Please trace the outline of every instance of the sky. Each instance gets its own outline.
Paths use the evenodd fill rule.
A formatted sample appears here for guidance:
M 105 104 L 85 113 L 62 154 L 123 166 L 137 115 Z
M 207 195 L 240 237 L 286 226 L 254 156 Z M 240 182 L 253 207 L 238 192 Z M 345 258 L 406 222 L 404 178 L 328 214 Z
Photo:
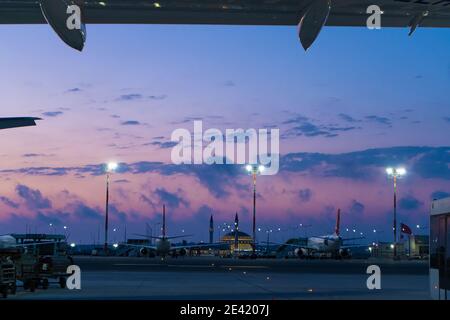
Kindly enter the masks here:
M 364 233 L 369 241 L 391 238 L 393 186 L 385 173 L 386 166 L 404 166 L 409 173 L 398 182 L 399 220 L 414 227 L 415 233 L 426 233 L 431 199 L 450 196 L 450 53 L 450 29 L 420 29 L 410 38 L 406 29 L 325 28 L 312 48 L 306 54 L 299 44 L 295 27 L 165 26 L 104 25 L 88 27 L 87 45 L 82 53 L 72 50 L 59 41 L 48 26 L 1 26 L 0 37 L 5 45 L 0 52 L 1 116 L 36 116 L 42 118 L 37 127 L 3 130 L 0 135 L 0 234 L 15 232 L 65 232 L 72 241 L 87 243 L 103 239 L 105 188 L 104 162 L 116 161 L 121 164 L 111 180 L 111 240 L 121 242 L 126 234 L 144 233 L 146 223 L 158 233 L 162 204 L 167 206 L 168 234 L 193 233 L 192 241 L 208 240 L 209 215 L 214 214 L 217 239 L 224 223 L 233 223 L 235 212 L 239 213 L 241 229 L 250 233 L 252 204 L 251 179 L 240 166 L 212 165 L 176 165 L 171 162 L 171 133 L 180 127 L 193 131 L 193 120 L 202 120 L 204 128 L 280 128 L 280 170 L 277 175 L 257 177 L 257 224 L 262 231 L 273 228 L 275 240 L 284 240 L 292 236 L 333 232 L 337 208 L 342 208 L 342 228 Z

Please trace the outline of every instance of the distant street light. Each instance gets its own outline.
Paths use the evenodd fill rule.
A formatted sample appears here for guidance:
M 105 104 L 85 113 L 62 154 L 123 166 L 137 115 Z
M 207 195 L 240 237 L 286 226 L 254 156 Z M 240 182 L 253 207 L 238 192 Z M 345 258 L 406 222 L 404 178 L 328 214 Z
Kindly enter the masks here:
M 118 168 L 118 164 L 115 162 L 109 162 L 106 167 L 106 198 L 105 219 L 105 240 L 104 247 L 105 255 L 109 254 L 108 253 L 108 224 L 109 204 L 109 194 L 110 174 L 111 174 Z
M 386 171 L 389 177 L 393 179 L 394 189 L 394 202 L 393 223 L 393 230 L 394 242 L 393 251 L 394 249 L 393 256 L 395 260 L 397 257 L 397 211 L 397 178 L 398 178 L 406 174 L 406 169 L 402 168 L 387 168 Z
M 247 173 L 248 172 L 252 175 L 253 187 L 253 223 L 252 227 L 253 239 L 253 244 L 252 251 L 253 255 L 255 255 L 256 243 L 256 176 L 261 173 L 265 170 L 265 167 L 261 165 L 260 166 L 254 165 L 250 165 L 250 164 L 246 166 Z

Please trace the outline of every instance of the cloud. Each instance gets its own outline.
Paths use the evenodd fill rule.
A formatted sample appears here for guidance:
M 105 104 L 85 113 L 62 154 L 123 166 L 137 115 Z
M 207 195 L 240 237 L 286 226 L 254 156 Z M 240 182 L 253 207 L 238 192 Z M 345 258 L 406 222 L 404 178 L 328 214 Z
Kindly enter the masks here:
M 78 87 L 74 87 L 74 88 L 69 89 L 65 92 L 72 93 L 77 93 L 82 91 L 82 89 Z
M 126 179 L 117 179 L 119 180 L 115 180 L 114 183 L 130 183 L 130 181 Z
M 56 117 L 61 115 L 64 113 L 61 111 L 48 111 L 50 112 L 46 112 L 42 113 L 43 116 L 50 117 Z
M 438 200 L 443 198 L 450 197 L 450 193 L 445 191 L 437 190 L 438 191 L 434 191 L 430 196 L 430 198 L 434 200 Z
M 366 116 L 365 118 L 367 121 L 374 122 L 385 125 L 390 126 L 388 127 L 392 126 L 392 122 L 389 118 L 375 115 L 368 115 L 370 116 Z
M 347 122 L 353 123 L 360 122 L 362 121 L 358 120 L 357 120 L 351 116 L 347 114 L 341 113 L 338 116 L 338 117 Z
M 189 202 L 176 194 L 177 193 L 172 193 L 163 188 L 157 188 L 155 191 L 156 196 L 160 199 L 161 202 L 166 204 L 171 208 L 177 208 L 181 205 L 186 206 L 184 207 L 189 207 Z M 180 191 L 182 190 L 178 189 L 178 193 L 182 192 Z
M 358 200 L 353 200 L 350 207 L 349 212 L 349 213 L 353 215 L 357 215 L 359 216 L 363 214 L 365 209 L 365 205 L 363 203 L 356 201 Z
M 142 125 L 141 124 L 139 121 L 133 120 L 127 120 L 129 121 L 125 121 L 121 122 L 121 125 L 128 126 Z
M 288 125 L 295 125 L 284 132 L 281 137 L 284 139 L 291 137 L 297 137 L 301 136 L 308 137 L 314 137 L 321 136 L 329 138 L 337 137 L 339 132 L 351 131 L 352 130 L 360 129 L 359 127 L 353 126 L 346 126 L 330 125 L 316 124 L 308 118 L 303 116 L 297 116 L 292 119 L 289 119 L 283 122 L 283 124 Z
M 109 212 L 113 218 L 115 218 L 122 223 L 124 223 L 127 221 L 127 217 L 126 213 L 118 209 L 116 205 L 112 204 L 109 208 Z
M 157 146 L 162 149 L 169 149 L 174 147 L 179 144 L 177 143 L 179 142 L 169 141 L 164 142 L 158 141 L 154 141 L 154 142 L 143 144 L 146 145 L 150 145 Z
M 43 157 L 47 157 L 51 155 L 42 154 L 32 153 L 26 153 L 28 154 L 23 154 L 22 157 L 24 158 L 28 158 Z
M 300 199 L 302 202 L 306 202 L 310 201 L 312 196 L 312 192 L 311 189 L 307 188 L 303 189 L 301 189 L 298 194 Z
M 167 95 L 152 95 L 146 96 L 142 94 L 138 93 L 129 93 L 131 94 L 126 94 L 122 95 L 117 98 L 116 97 L 116 101 L 132 101 L 148 99 L 149 100 L 163 100 L 167 98 Z
M 201 205 L 199 209 L 197 210 L 196 215 L 195 213 L 196 218 L 201 219 L 209 219 L 212 214 L 213 214 L 213 210 L 210 206 L 206 205 Z
M 423 178 L 433 178 L 450 180 L 450 147 L 395 147 L 387 148 L 371 149 L 347 153 L 335 154 L 311 153 L 292 153 L 282 156 L 280 160 L 280 172 L 305 172 L 312 176 L 335 177 L 349 178 L 360 180 L 373 180 L 380 176 L 386 167 L 400 164 L 404 165 L 416 176 Z
M 12 208 L 16 208 L 15 209 L 19 208 L 19 204 L 15 202 L 4 196 L 0 196 L 0 202 L 1 202 L 8 206 Z
M 53 207 L 51 201 L 47 198 L 43 197 L 42 193 L 38 190 L 36 189 L 32 189 L 24 185 L 20 184 L 19 183 L 16 187 L 16 193 L 24 200 L 27 207 L 31 209 L 45 209 Z
M 408 210 L 415 210 L 420 208 L 423 204 L 422 202 L 412 196 L 407 196 L 405 197 L 400 199 L 399 202 L 399 206 L 401 209 Z
M 163 100 L 167 98 L 167 95 L 151 95 L 146 97 L 150 100 Z
M 125 94 L 120 96 L 115 100 L 118 101 L 130 101 L 139 100 L 143 98 L 143 95 L 138 93 L 133 93 L 129 94 Z
M 385 175 L 385 167 L 403 164 L 407 169 L 411 178 L 416 178 L 450 180 L 450 147 L 393 147 L 387 148 L 371 149 L 346 153 L 335 154 L 315 153 L 290 153 L 280 157 L 280 174 L 301 173 L 313 177 L 343 178 L 366 181 L 374 181 Z M 170 163 L 143 161 L 131 163 L 120 163 L 116 173 L 136 174 L 156 173 L 165 176 L 182 175 L 194 177 L 216 198 L 227 198 L 230 194 L 229 190 L 248 190 L 247 185 L 242 183 L 243 172 L 241 165 L 222 165 L 218 164 L 208 165 L 177 165 Z M 1 174 L 23 174 L 35 176 L 63 176 L 67 175 L 84 176 L 88 175 L 95 176 L 103 175 L 105 171 L 105 164 L 93 164 L 75 167 L 29 167 L 0 170 Z
M 56 210 L 57 211 L 46 212 L 46 213 L 39 211 L 36 216 L 36 219 L 41 222 L 47 225 L 51 224 L 55 226 L 59 226 L 64 224 L 63 219 L 68 219 L 70 214 L 69 213 Z
M 68 208 L 77 218 L 82 219 L 88 219 L 101 221 L 103 218 L 104 212 L 98 208 L 93 208 L 80 201 L 75 201 L 77 202 L 71 203 L 68 207 Z
M 235 82 L 231 80 L 228 80 L 226 81 L 222 84 L 226 87 L 234 87 L 236 86 Z

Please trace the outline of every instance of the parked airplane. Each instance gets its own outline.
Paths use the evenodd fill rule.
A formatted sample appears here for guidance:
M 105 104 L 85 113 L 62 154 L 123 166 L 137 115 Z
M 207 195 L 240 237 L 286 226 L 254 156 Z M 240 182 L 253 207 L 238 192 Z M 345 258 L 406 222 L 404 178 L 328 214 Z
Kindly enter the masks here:
M 57 243 L 58 242 L 51 241 L 53 242 L 47 241 L 43 242 L 29 243 L 22 244 L 17 242 L 16 238 L 15 238 L 11 235 L 6 234 L 8 235 L 0 235 L 0 249 L 15 249 L 19 248 L 20 249 L 26 249 L 29 247 L 31 247 L 39 245 L 45 245 Z
M 191 249 L 201 249 L 218 247 L 224 245 L 221 243 L 196 244 L 186 245 L 180 245 L 174 246 L 171 242 L 172 239 L 188 237 L 192 235 L 166 236 L 166 222 L 165 205 L 163 205 L 162 224 L 162 235 L 156 237 L 136 234 L 149 239 L 155 239 L 155 245 L 142 245 L 120 244 L 124 246 L 135 247 L 139 248 L 142 255 L 147 255 L 151 251 L 155 252 L 159 256 L 166 257 L 164 256 L 178 254 L 182 256 L 186 254 L 186 250 Z
M 345 239 L 340 236 L 340 209 L 338 209 L 337 214 L 336 224 L 334 233 L 329 235 L 308 237 L 305 244 L 295 244 L 285 243 L 280 245 L 280 249 L 284 246 L 290 247 L 294 248 L 294 253 L 299 257 L 307 257 L 317 253 L 322 254 L 331 254 L 333 257 L 340 258 L 348 257 L 350 253 L 349 250 L 350 248 L 360 246 L 358 245 L 344 245 L 344 242 L 352 240 L 362 239 L 365 237 L 349 238 L 345 238 Z
M 419 27 L 450 27 L 450 0 L 435 0 L 429 1 L 403 0 L 307 0 L 247 1 L 243 0 L 227 1 L 204 1 L 194 0 L 176 1 L 158 0 L 152 1 L 130 0 L 108 0 L 98 1 L 76 0 L 0 0 L 0 24 L 35 24 L 48 23 L 63 41 L 71 47 L 81 51 L 86 41 L 86 23 L 109 24 L 123 23 L 164 24 L 209 24 L 232 25 L 298 25 L 300 41 L 305 50 L 311 46 L 324 26 L 355 26 L 366 27 L 374 12 L 371 8 L 375 4 L 379 10 L 381 27 L 410 27 L 410 35 Z

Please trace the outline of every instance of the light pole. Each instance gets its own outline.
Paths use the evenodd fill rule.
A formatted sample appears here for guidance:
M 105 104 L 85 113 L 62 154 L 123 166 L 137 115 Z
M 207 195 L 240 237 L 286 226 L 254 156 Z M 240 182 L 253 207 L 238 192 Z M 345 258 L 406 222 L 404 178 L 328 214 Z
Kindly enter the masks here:
M 261 165 L 260 166 L 254 165 L 247 165 L 246 168 L 247 172 L 248 172 L 252 175 L 253 187 L 253 222 L 252 227 L 253 243 L 252 252 L 253 256 L 255 255 L 256 243 L 256 176 L 261 173 L 265 170 L 265 167 Z
M 393 223 L 393 234 L 394 238 L 393 249 L 393 258 L 396 259 L 397 257 L 397 203 L 397 178 L 398 178 L 406 174 L 406 170 L 403 168 L 387 168 L 386 171 L 389 177 L 392 177 L 394 186 L 394 202 Z
M 269 250 L 270 232 L 271 233 L 274 231 L 271 229 L 267 229 L 266 231 L 267 235 L 266 250 L 266 254 L 268 254 Z
M 112 173 L 117 169 L 118 165 L 118 164 L 114 162 L 111 162 L 107 164 L 106 171 L 106 198 L 105 219 L 105 238 L 104 249 L 105 255 L 108 255 L 108 224 L 109 204 L 109 194 L 110 174 Z

